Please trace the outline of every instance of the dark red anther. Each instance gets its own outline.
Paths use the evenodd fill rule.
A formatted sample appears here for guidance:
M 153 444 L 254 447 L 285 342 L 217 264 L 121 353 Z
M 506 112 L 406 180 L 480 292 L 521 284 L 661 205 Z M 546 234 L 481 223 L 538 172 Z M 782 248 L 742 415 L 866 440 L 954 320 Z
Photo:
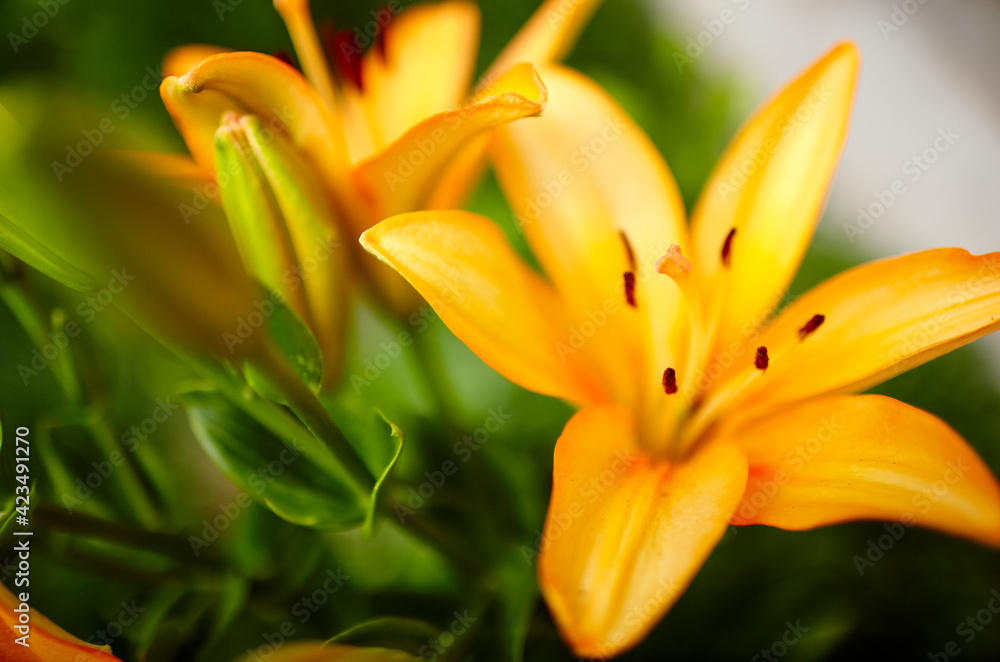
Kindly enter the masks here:
M 731 255 L 732 241 L 737 232 L 736 228 L 732 228 L 727 235 L 724 241 L 721 251 L 721 259 L 724 266 L 729 267 L 731 260 Z
M 635 296 L 635 272 L 629 271 L 624 273 L 624 288 L 626 300 L 629 305 L 633 307 L 637 307 Z
M 809 335 L 818 329 L 825 321 L 825 316 L 821 314 L 816 314 L 798 331 L 799 335 L 800 341 L 805 339 Z
M 635 272 L 636 265 L 634 252 L 625 232 L 622 230 L 619 231 L 619 236 L 624 246 L 630 270 Z
M 674 368 L 668 368 L 663 372 L 662 382 L 665 393 L 669 395 L 677 392 L 676 374 Z
M 289 51 L 283 50 L 279 50 L 274 52 L 273 56 L 278 59 L 284 62 L 297 70 L 301 71 L 294 56 Z
M 755 368 L 762 370 L 766 370 L 769 364 L 769 360 L 767 348 L 764 346 L 757 347 L 755 358 Z
M 361 65 L 364 53 L 363 49 L 358 47 L 356 34 L 350 30 L 336 30 L 331 22 L 327 21 L 320 26 L 320 32 L 326 54 L 329 61 L 334 64 L 342 79 L 350 82 L 359 90 L 363 89 L 362 70 Z

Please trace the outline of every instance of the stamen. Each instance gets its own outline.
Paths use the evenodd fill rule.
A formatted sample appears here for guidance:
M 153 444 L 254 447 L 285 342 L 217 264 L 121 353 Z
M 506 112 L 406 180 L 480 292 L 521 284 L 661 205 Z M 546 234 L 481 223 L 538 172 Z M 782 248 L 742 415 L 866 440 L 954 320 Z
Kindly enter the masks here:
M 363 89 L 362 70 L 363 51 L 354 45 L 354 34 L 348 30 L 336 30 L 332 24 L 324 22 L 321 28 L 321 34 L 324 46 L 328 59 L 336 65 L 342 80 L 351 82 L 358 90 Z
M 635 296 L 635 273 L 631 271 L 624 272 L 624 285 L 626 301 L 631 307 L 637 307 Z
M 727 235 L 724 241 L 721 251 L 721 258 L 723 265 L 727 267 L 730 266 L 731 258 L 731 249 L 732 241 L 737 231 L 736 228 L 732 228 Z
M 333 110 L 339 107 L 331 73 L 327 61 L 316 32 L 309 6 L 308 0 L 274 0 L 274 5 L 285 23 L 306 77 Z
M 820 314 L 816 314 L 798 331 L 800 341 L 805 339 L 809 335 L 818 329 L 825 321 L 825 315 Z
M 288 51 L 284 50 L 278 50 L 273 53 L 274 57 L 284 62 L 297 70 L 301 71 L 301 70 L 296 61 L 293 54 Z
M 765 346 L 761 346 L 756 349 L 755 364 L 756 369 L 766 370 L 769 364 L 769 360 L 767 348 Z
M 619 236 L 623 244 L 625 249 L 630 270 L 635 272 L 636 268 L 635 256 L 631 245 L 624 231 L 620 229 Z
M 674 368 L 668 368 L 663 372 L 662 382 L 665 393 L 669 395 L 677 392 L 676 374 Z

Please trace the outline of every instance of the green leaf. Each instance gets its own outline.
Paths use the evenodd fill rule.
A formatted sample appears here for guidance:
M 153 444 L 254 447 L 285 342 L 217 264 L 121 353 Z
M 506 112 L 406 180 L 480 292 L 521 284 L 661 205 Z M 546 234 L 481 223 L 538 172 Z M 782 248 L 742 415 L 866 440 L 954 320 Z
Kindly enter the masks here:
M 94 279 L 89 275 L 60 257 L 5 216 L 0 213 L 0 247 L 4 250 L 46 275 L 66 286 L 79 291 L 91 291 L 94 287 Z
M 422 647 L 426 651 L 428 640 L 436 640 L 441 633 L 440 629 L 429 623 L 415 619 L 395 617 L 383 617 L 361 623 L 330 639 L 327 643 L 367 647 L 374 647 L 395 649 L 419 656 Z
M 323 358 L 320 347 L 313 333 L 297 314 L 282 301 L 277 301 L 275 295 L 262 291 L 261 315 L 265 316 L 266 328 L 289 363 L 302 380 L 314 392 L 318 391 L 323 374 Z M 279 389 L 270 382 L 262 370 L 257 369 L 252 363 L 248 363 L 243 371 L 247 380 L 256 391 L 266 398 L 284 404 L 284 398 Z
M 320 466 L 308 452 L 293 441 L 283 441 L 215 391 L 192 391 L 182 395 L 196 437 L 208 455 L 224 474 L 248 496 L 265 505 L 283 519 L 299 525 L 340 530 L 358 527 L 365 521 L 369 503 L 350 484 L 332 454 L 327 454 L 329 461 Z
M 376 412 L 381 419 L 390 427 L 392 438 L 397 440 L 394 454 L 382 473 L 377 479 L 372 492 L 372 496 L 365 522 L 362 529 L 362 533 L 365 539 L 370 539 L 374 534 L 375 518 L 379 508 L 379 499 L 382 485 L 395 465 L 401 454 L 404 443 L 404 436 L 401 429 L 388 419 L 380 412 Z

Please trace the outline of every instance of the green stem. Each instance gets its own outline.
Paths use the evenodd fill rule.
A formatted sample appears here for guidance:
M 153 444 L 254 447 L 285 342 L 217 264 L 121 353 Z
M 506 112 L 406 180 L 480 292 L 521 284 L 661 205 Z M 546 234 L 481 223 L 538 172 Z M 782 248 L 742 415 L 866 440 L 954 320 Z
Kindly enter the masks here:
M 158 528 L 159 520 L 159 513 L 150 494 L 150 485 L 142 479 L 142 473 L 136 465 L 134 456 L 123 447 L 107 422 L 102 417 L 92 424 L 92 430 L 104 453 L 109 456 L 117 451 L 124 459 L 119 475 L 121 484 L 128 494 L 131 507 L 133 508 L 141 524 L 147 528 L 154 529 Z

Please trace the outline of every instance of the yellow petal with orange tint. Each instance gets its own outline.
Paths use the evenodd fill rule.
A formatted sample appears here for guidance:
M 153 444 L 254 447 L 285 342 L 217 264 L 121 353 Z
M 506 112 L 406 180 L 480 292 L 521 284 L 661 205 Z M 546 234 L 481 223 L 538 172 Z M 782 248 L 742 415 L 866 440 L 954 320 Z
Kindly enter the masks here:
M 491 66 L 486 78 L 499 74 L 519 62 L 531 62 L 537 65 L 541 65 L 561 60 L 571 49 L 595 10 L 600 4 L 602 0 L 545 0 L 504 49 Z
M 514 68 L 497 83 L 494 89 L 496 93 L 464 108 L 434 115 L 412 127 L 386 148 L 358 166 L 354 178 L 368 195 L 377 219 L 422 208 L 434 190 L 434 186 L 450 162 L 468 142 L 488 130 L 519 119 L 537 115 L 543 110 L 547 99 L 546 89 L 531 65 L 525 64 Z
M 731 369 L 708 396 L 704 409 L 738 406 L 745 411 L 761 412 L 818 395 L 862 391 L 1000 328 L 1000 252 L 976 257 L 961 249 L 935 249 L 862 265 L 832 277 L 792 302 L 758 338 L 743 341 L 748 357 L 759 344 L 768 347 L 770 359 L 767 371 L 754 370 L 750 357 L 737 362 L 743 371 Z M 823 323 L 803 338 L 804 328 L 817 315 L 823 315 Z
M 225 48 L 212 45 L 200 44 L 189 44 L 174 49 L 167 54 L 161 66 L 162 76 L 182 76 L 208 57 L 232 51 Z
M 633 403 L 640 397 L 654 397 L 662 403 L 661 374 L 670 365 L 685 374 L 671 348 L 670 335 L 686 328 L 687 314 L 680 309 L 681 295 L 669 278 L 656 273 L 655 265 L 672 244 L 688 245 L 684 206 L 670 171 L 651 141 L 604 90 L 580 73 L 553 65 L 541 71 L 551 96 L 544 115 L 535 121 L 514 123 L 496 132 L 492 158 L 519 229 L 524 233 L 536 257 L 574 313 L 573 326 L 592 324 L 595 311 L 615 310 L 590 340 L 621 403 Z M 635 309 L 627 305 L 624 290 L 624 272 L 636 273 Z
M 846 134 L 853 99 L 859 56 L 853 44 L 840 44 L 813 65 L 753 116 L 732 142 L 712 173 L 692 216 L 692 230 L 695 246 L 693 259 L 699 284 L 707 302 L 706 310 L 717 320 L 716 347 L 725 347 L 756 326 L 773 310 L 794 277 L 818 221 Z
M 966 441 L 937 417 L 882 395 L 824 397 L 727 432 L 746 452 L 750 463 L 750 478 L 745 495 L 733 521 L 738 524 L 764 524 L 792 530 L 802 530 L 845 521 L 873 519 L 901 523 L 904 528 L 916 524 L 1000 547 L 1000 487 L 991 472 Z
M 539 585 L 563 635 L 578 656 L 603 657 L 618 654 L 639 642 L 681 595 L 726 530 L 729 520 L 745 490 L 748 463 L 740 450 L 728 443 L 712 444 L 681 465 L 645 456 L 636 444 L 633 414 L 618 405 L 584 408 L 570 420 L 556 446 L 553 473 L 553 491 L 542 540 L 539 567 Z
M 594 377 L 579 353 L 560 354 L 558 347 L 566 332 L 562 305 L 550 286 L 527 267 L 515 253 L 495 223 L 478 215 L 457 211 L 428 211 L 405 214 L 386 220 L 364 233 L 361 238 L 362 245 L 409 281 L 455 334 L 489 365 L 512 381 L 534 391 L 580 403 L 595 402 L 602 397 L 600 381 Z
M 379 150 L 397 139 L 413 126 L 433 115 L 458 108 L 466 95 L 474 70 L 480 30 L 480 13 L 475 3 L 462 0 L 452 0 L 418 5 L 404 9 L 384 30 L 384 53 L 378 48 L 370 49 L 362 63 L 363 95 L 374 137 L 374 149 Z
M 97 646 L 89 644 L 66 632 L 35 609 L 30 610 L 30 631 L 24 641 L 29 645 L 23 646 L 16 641 L 27 633 L 17 628 L 23 627 L 20 619 L 22 612 L 15 612 L 23 602 L 4 586 L 0 584 L 0 658 L 6 662 L 120 662 L 119 658 L 112 656 L 110 646 Z
M 321 173 L 326 184 L 334 194 L 339 205 L 352 213 L 360 213 L 361 203 L 348 178 L 344 137 L 338 122 L 318 95 L 297 70 L 276 58 L 252 52 L 236 52 L 209 57 L 181 78 L 166 78 L 161 86 L 161 95 L 196 160 L 208 170 L 214 155 L 214 135 L 221 121 L 221 115 L 228 110 L 258 116 L 269 131 L 283 132 Z

